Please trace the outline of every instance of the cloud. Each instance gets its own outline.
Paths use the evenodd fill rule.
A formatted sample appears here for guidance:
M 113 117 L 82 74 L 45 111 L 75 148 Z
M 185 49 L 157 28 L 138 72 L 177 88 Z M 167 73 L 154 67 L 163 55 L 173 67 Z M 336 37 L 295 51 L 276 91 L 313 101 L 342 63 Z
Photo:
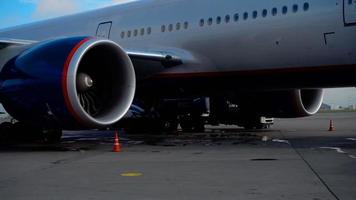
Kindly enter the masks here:
M 87 10 L 99 8 L 116 4 L 120 4 L 130 2 L 136 0 L 20 0 L 20 2 L 25 3 L 35 4 L 36 8 L 34 12 L 32 17 L 35 19 L 42 19 L 56 17 L 75 13 Z
M 136 0 L 112 0 L 112 4 L 119 4 L 131 2 L 134 1 L 138 1 Z
M 43 18 L 55 17 L 58 16 L 70 14 L 74 13 L 78 11 L 78 6 L 77 1 L 69 0 L 38 0 L 36 9 L 34 15 L 33 13 L 34 18 L 40 19 Z

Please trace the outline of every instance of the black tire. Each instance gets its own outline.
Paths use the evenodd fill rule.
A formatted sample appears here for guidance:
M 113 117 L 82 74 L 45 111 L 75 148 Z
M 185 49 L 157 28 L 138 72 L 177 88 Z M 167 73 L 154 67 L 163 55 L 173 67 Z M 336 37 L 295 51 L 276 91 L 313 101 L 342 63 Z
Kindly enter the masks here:
M 176 132 L 178 128 L 178 122 L 175 120 L 169 120 L 165 121 L 162 123 L 163 131 L 171 133 L 172 132 Z
M 43 132 L 42 128 L 32 126 L 26 123 L 20 122 L 18 122 L 13 125 L 12 130 L 14 137 L 17 138 L 18 141 L 31 142 L 41 140 L 43 137 Z
M 204 132 L 205 130 L 205 124 L 201 121 L 184 121 L 180 123 L 181 127 L 184 132 L 195 133 Z
M 13 125 L 13 124 L 9 122 L 5 122 L 1 124 L 0 125 L 0 141 L 4 141 L 8 140 L 11 135 L 11 129 Z
M 180 123 L 181 129 L 182 127 L 183 132 L 193 132 L 193 124 L 191 122 L 187 121 L 181 121 Z
M 61 142 L 62 132 L 62 130 L 47 130 L 43 132 L 44 141 L 49 144 L 56 144 Z
M 193 127 L 194 132 L 205 132 L 205 126 L 204 122 L 198 121 L 200 122 L 196 122 Z

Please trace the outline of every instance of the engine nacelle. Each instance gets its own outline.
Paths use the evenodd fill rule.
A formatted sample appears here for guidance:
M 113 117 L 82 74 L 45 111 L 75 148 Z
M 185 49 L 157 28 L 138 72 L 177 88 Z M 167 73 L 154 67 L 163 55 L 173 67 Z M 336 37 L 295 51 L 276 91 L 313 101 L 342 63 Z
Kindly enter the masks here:
M 322 89 L 303 89 L 301 90 L 297 90 L 293 91 L 292 95 L 292 99 L 296 100 L 295 101 L 294 103 L 295 107 L 291 110 L 292 112 L 290 117 L 293 117 L 293 115 L 299 117 L 310 116 L 316 114 L 319 110 L 323 102 L 324 92 Z M 288 118 L 288 114 L 286 114 L 287 116 Z
M 256 107 L 262 116 L 274 117 L 281 118 L 290 118 L 303 117 L 310 116 L 316 114 L 319 110 L 322 104 L 323 100 L 323 94 L 324 94 L 322 89 L 302 89 L 300 90 L 284 91 L 274 92 L 268 93 L 263 95 L 257 102 L 258 106 Z
M 8 113 L 18 120 L 48 126 L 70 129 L 85 128 L 93 128 L 105 126 L 115 123 L 123 117 L 128 110 L 134 98 L 136 84 L 134 68 L 130 59 L 120 46 L 111 41 L 86 37 L 71 37 L 42 42 L 31 47 L 9 61 L 4 67 L 1 73 L 1 101 Z

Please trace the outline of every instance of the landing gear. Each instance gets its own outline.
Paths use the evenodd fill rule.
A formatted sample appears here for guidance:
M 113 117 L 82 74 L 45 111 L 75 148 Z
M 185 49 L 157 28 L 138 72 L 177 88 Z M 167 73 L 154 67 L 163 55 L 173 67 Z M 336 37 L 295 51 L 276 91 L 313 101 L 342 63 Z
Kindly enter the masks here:
M 204 132 L 205 130 L 205 124 L 203 120 L 200 116 L 196 117 L 192 117 L 191 115 L 187 115 L 180 118 L 180 125 L 183 131 L 186 132 Z
M 51 144 L 60 143 L 62 135 L 62 130 L 55 129 L 53 130 L 47 130 L 43 131 L 43 136 L 44 142 Z
M 10 132 L 11 128 L 13 125 L 13 124 L 9 122 L 5 122 L 1 124 L 0 125 L 0 141 L 4 141 L 10 136 Z
M 128 134 L 148 134 L 157 135 L 176 132 L 178 127 L 178 121 L 175 119 L 164 119 L 145 117 L 141 117 L 143 118 L 133 119 L 128 119 L 120 121 L 120 122 L 113 127 L 118 128 L 124 128 Z
M 0 141 L 4 141 L 13 143 L 22 142 L 43 142 L 51 144 L 55 143 L 59 143 L 62 135 L 62 130 L 42 130 L 44 129 L 38 127 L 32 126 L 29 124 L 21 122 L 15 122 L 11 123 L 9 122 L 5 122 L 1 124 L 0 125 Z
M 165 120 L 167 121 L 163 121 L 162 126 L 163 124 L 162 128 L 163 126 L 163 131 L 170 133 L 175 132 L 177 131 L 178 127 L 178 121 L 176 120 Z

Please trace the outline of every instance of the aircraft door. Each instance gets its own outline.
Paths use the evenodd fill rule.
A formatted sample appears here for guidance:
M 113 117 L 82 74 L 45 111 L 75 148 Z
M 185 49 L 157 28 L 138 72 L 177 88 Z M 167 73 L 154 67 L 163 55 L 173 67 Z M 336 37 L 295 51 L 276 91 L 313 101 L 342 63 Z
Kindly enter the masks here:
M 97 29 L 96 34 L 97 37 L 109 39 L 110 37 L 110 33 L 112 25 L 112 24 L 111 20 L 110 22 L 104 22 L 99 24 Z
M 356 25 L 356 0 L 343 0 L 344 12 L 344 22 L 346 26 Z

